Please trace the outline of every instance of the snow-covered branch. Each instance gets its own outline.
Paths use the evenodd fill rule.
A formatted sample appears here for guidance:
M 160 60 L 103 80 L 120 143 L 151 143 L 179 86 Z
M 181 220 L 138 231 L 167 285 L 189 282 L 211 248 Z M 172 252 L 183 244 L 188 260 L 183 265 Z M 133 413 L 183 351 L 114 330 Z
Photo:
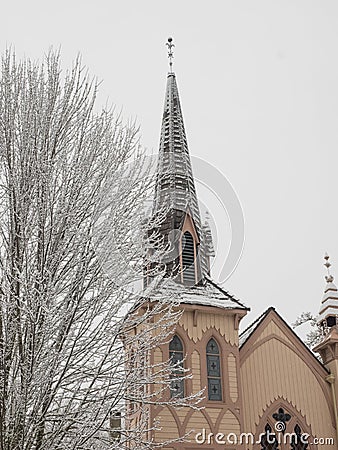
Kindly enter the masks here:
M 59 56 L 51 51 L 40 66 L 28 60 L 17 62 L 14 54 L 8 52 L 2 57 L 0 84 L 0 417 L 0 450 L 85 449 L 102 449 L 126 446 L 148 449 L 147 430 L 154 425 L 149 422 L 147 405 L 160 400 L 162 390 L 167 388 L 170 376 L 170 366 L 165 362 L 154 371 L 149 356 L 152 349 L 168 339 L 178 317 L 177 308 L 170 298 L 151 306 L 133 307 L 144 302 L 133 285 L 141 279 L 148 252 L 144 241 L 156 224 L 144 218 L 144 205 L 153 180 L 148 176 L 139 143 L 138 130 L 134 124 L 125 124 L 114 110 L 96 113 L 94 109 L 97 86 L 77 60 L 71 70 L 61 77 Z M 130 404 L 139 411 L 137 424 L 117 442 L 112 437 L 108 419 L 119 411 L 125 424 L 128 420 Z M 136 363 L 131 365 L 131 350 Z M 128 322 L 123 318 L 129 309 Z M 153 244 L 157 237 L 152 235 L 150 240 Z

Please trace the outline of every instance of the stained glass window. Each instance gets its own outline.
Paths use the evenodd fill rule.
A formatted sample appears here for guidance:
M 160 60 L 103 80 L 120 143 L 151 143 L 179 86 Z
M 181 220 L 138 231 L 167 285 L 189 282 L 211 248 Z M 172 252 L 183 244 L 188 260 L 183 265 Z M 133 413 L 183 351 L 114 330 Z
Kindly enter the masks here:
M 294 433 L 292 434 L 291 445 L 291 449 L 294 450 L 307 450 L 309 444 L 308 443 L 307 435 L 302 433 L 300 426 L 297 424 L 294 428 Z
M 261 436 L 260 442 L 261 448 L 261 450 L 277 450 L 278 448 L 278 442 L 276 434 L 272 429 L 270 425 L 267 423 L 265 427 L 265 434 Z
M 209 400 L 222 401 L 222 388 L 221 377 L 220 356 L 218 344 L 216 343 L 215 339 L 211 338 L 208 343 L 206 349 L 207 365 L 208 387 L 208 396 Z
M 181 340 L 176 334 L 172 339 L 169 344 L 169 355 L 172 366 L 171 380 L 170 387 L 171 397 L 184 397 L 184 381 L 182 378 L 184 374 L 183 369 L 183 358 L 184 360 L 183 345 Z

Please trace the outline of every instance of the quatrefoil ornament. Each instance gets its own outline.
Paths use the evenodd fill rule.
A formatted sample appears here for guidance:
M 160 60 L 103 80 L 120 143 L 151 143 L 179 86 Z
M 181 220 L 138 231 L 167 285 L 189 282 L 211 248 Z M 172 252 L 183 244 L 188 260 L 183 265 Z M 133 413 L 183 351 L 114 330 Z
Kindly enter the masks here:
M 284 424 L 283 434 L 284 434 L 286 427 L 286 423 L 291 419 L 291 415 L 285 412 L 283 408 L 279 408 L 278 412 L 273 414 L 272 416 L 276 421 L 281 422 Z

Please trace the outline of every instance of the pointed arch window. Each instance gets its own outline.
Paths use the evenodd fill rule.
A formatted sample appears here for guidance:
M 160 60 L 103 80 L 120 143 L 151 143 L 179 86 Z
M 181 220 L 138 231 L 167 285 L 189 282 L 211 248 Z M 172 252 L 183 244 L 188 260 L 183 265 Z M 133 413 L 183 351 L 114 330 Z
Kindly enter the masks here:
M 184 374 L 184 369 L 183 365 L 184 353 L 183 345 L 181 339 L 175 334 L 169 344 L 169 356 L 172 367 L 171 376 L 171 380 L 170 387 L 171 397 L 184 397 L 184 381 L 182 378 Z
M 308 436 L 307 434 L 303 434 L 299 425 L 297 423 L 294 429 L 294 433 L 292 434 L 291 445 L 291 449 L 294 450 L 307 450 L 309 445 L 308 440 Z
M 184 284 L 185 283 L 189 285 L 194 285 L 196 281 L 195 264 L 195 243 L 193 237 L 189 231 L 187 231 L 183 234 L 182 241 L 182 270 Z
M 269 423 L 267 423 L 264 429 L 265 433 L 262 435 L 260 440 L 261 450 L 278 450 L 278 441 L 276 435 Z
M 208 389 L 208 400 L 221 401 L 222 399 L 222 382 L 221 377 L 220 354 L 219 347 L 217 343 L 214 338 L 211 338 L 208 343 L 206 349 L 207 367 Z

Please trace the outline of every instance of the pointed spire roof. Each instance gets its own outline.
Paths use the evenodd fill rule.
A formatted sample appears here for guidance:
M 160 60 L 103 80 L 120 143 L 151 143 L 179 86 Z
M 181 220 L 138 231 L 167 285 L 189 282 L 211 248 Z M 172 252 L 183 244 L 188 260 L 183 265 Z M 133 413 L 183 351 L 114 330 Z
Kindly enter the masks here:
M 197 243 L 199 244 L 198 269 L 199 273 L 198 277 L 202 282 L 210 269 L 209 258 L 212 252 L 208 253 L 205 243 L 205 231 L 202 226 L 188 146 L 176 78 L 174 72 L 168 72 L 167 81 L 161 129 L 154 203 L 153 214 L 165 209 L 169 209 L 166 219 L 162 226 L 161 232 L 167 242 L 171 242 L 174 249 L 179 243 L 171 241 L 179 239 L 179 233 L 175 230 L 181 230 L 187 215 L 191 218 L 197 237 Z M 169 271 L 179 263 L 179 259 L 174 262 L 166 264 Z M 211 241 L 211 235 L 207 237 Z M 212 246 L 209 241 L 208 246 Z
M 165 253 L 155 260 L 145 270 L 145 286 L 149 286 L 155 280 L 150 270 L 159 264 L 167 276 L 159 282 L 159 290 L 163 288 L 165 292 L 171 291 L 177 295 L 181 303 L 188 304 L 209 306 L 237 310 L 239 321 L 248 309 L 230 294 L 215 283 L 210 277 L 210 259 L 215 253 L 212 241 L 212 235 L 208 219 L 202 225 L 196 192 L 180 100 L 175 74 L 172 70 L 173 48 L 172 37 L 167 42 L 170 73 L 168 73 L 161 129 L 153 209 L 153 214 L 161 219 L 157 223 L 155 231 L 165 245 Z M 155 251 L 153 246 L 150 253 Z
M 153 209 L 154 216 L 165 211 L 166 215 L 157 229 L 163 238 L 164 245 L 168 245 L 168 251 L 162 260 L 166 267 L 166 273 L 181 283 L 196 283 L 200 285 L 205 283 L 205 277 L 210 274 L 210 256 L 214 255 L 210 228 L 206 225 L 202 225 L 186 134 L 175 73 L 172 71 L 173 55 L 173 49 L 174 45 L 170 37 L 167 42 L 170 71 L 167 76 L 167 81 L 161 129 Z
M 333 317 L 338 316 L 338 288 L 334 282 L 334 278 L 330 271 L 331 264 L 329 261 L 329 255 L 326 253 L 324 257 L 325 261 L 324 265 L 327 269 L 327 275 L 325 276 L 326 284 L 324 291 L 324 295 L 321 303 L 321 307 L 319 313 L 318 322 L 321 323 L 331 316 Z
M 155 196 L 154 207 L 155 213 L 165 205 L 178 212 L 189 212 L 193 220 L 200 240 L 201 238 L 201 222 L 193 175 L 183 117 L 176 80 L 176 76 L 173 72 L 169 72 L 168 74 L 161 130 L 157 174 L 157 180 L 155 190 Z

